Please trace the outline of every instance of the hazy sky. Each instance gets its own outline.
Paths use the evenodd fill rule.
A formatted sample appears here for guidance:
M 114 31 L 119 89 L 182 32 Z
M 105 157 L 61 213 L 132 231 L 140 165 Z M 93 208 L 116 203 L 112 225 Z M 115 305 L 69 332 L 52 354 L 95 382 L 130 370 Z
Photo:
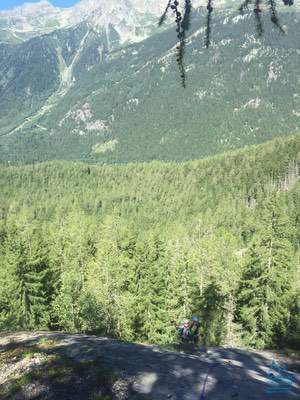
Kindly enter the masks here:
M 31 2 L 33 3 L 41 1 L 39 0 L 0 0 L 0 9 L 9 9 L 19 5 L 21 5 L 25 2 Z M 79 1 L 77 0 L 49 0 L 53 5 L 63 7 L 68 7 L 72 5 L 77 2 Z

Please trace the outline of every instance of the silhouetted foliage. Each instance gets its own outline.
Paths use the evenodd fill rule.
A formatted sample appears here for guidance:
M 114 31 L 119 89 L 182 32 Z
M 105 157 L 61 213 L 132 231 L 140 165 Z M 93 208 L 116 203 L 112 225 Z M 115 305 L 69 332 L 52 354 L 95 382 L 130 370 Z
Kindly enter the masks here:
M 186 78 L 184 64 L 184 56 L 186 33 L 189 28 L 190 24 L 191 13 L 193 0 L 184 0 L 184 4 L 180 4 L 180 0 L 169 0 L 167 4 L 166 8 L 159 21 L 159 27 L 163 24 L 167 16 L 168 11 L 171 10 L 175 13 L 176 31 L 179 42 L 177 46 L 177 57 L 176 59 L 178 64 L 183 87 L 186 87 Z M 244 1 L 237 10 L 242 14 L 252 6 L 254 15 L 256 22 L 257 33 L 259 37 L 264 33 L 263 24 L 261 15 L 263 11 L 263 4 L 269 13 L 271 22 L 279 29 L 280 33 L 284 34 L 285 31 L 280 22 L 277 10 L 276 0 L 244 0 Z M 213 6 L 213 0 L 207 0 L 207 13 L 206 26 L 205 45 L 208 49 L 211 41 L 211 28 L 212 14 L 214 9 Z M 291 6 L 294 4 L 294 0 L 283 0 L 283 4 L 286 6 Z M 180 10 L 181 5 L 184 10 L 184 15 L 183 19 Z

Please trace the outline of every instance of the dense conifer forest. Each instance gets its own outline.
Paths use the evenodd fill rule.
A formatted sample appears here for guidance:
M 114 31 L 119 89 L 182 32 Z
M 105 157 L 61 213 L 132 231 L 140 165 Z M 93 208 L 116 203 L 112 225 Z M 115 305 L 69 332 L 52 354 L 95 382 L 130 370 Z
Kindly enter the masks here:
M 206 345 L 245 345 L 258 348 L 300 345 L 300 271 L 299 267 L 300 209 L 300 134 L 197 161 L 165 163 L 159 162 L 105 166 L 65 162 L 53 162 L 24 166 L 0 166 L 0 330 L 49 329 L 73 332 L 93 332 L 132 341 L 167 344 L 176 341 L 176 332 L 171 321 L 197 314 L 201 320 L 201 336 Z

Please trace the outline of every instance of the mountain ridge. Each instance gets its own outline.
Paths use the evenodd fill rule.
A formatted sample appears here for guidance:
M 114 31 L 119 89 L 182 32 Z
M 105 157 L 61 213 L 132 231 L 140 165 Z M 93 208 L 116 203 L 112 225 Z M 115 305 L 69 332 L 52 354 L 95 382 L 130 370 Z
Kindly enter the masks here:
M 157 22 L 166 7 L 166 0 L 151 1 L 143 0 L 112 0 L 109 2 L 93 0 L 80 0 L 71 7 L 66 8 L 53 6 L 51 2 L 46 0 L 42 0 L 36 3 L 25 3 L 12 9 L 0 11 L 0 42 L 13 43 L 26 40 L 31 37 L 76 25 L 84 21 L 89 21 L 95 25 L 104 26 L 108 24 L 113 23 L 115 27 L 120 27 L 120 23 L 125 24 L 133 30 L 135 27 L 144 28 L 144 35 L 135 35 L 133 31 L 124 36 L 124 41 L 139 41 L 144 39 L 157 28 Z M 213 7 L 236 7 L 237 10 L 239 4 L 237 0 L 217 0 Z M 193 0 L 193 7 L 195 8 L 205 5 L 199 0 Z
M 5 31 L 19 35 L 20 40 L 22 40 L 20 36 L 24 35 L 24 40 L 31 37 L 61 29 L 71 27 L 83 22 L 88 21 L 95 26 L 105 27 L 111 24 L 118 29 L 124 41 L 136 41 L 144 39 L 154 28 L 157 22 L 160 6 L 163 6 L 164 0 L 157 2 L 153 2 L 150 7 L 147 2 L 139 0 L 121 0 L 123 1 L 112 0 L 108 3 L 103 1 L 85 0 L 81 0 L 73 6 L 68 8 L 64 8 L 56 7 L 46 0 L 36 3 L 26 3 L 22 6 L 16 7 L 11 10 L 0 11 L 0 33 L 3 37 Z M 144 27 L 145 31 L 144 35 L 136 35 L 134 31 L 136 27 L 142 28 L 146 24 L 150 25 Z
M 194 11 L 192 26 L 187 38 L 186 54 L 187 88 L 183 93 L 179 83 L 176 62 L 176 37 L 173 26 L 157 32 L 140 42 L 124 43 L 116 25 L 99 26 L 89 21 L 34 37 L 19 44 L 0 44 L 0 161 L 5 162 L 28 162 L 55 159 L 82 159 L 101 162 L 121 162 L 159 160 L 182 160 L 197 158 L 249 144 L 259 143 L 276 136 L 291 134 L 299 129 L 300 106 L 298 70 L 300 52 L 298 48 L 300 16 L 298 12 L 284 13 L 284 23 L 293 28 L 285 38 L 280 37 L 265 15 L 266 32 L 262 38 L 255 38 L 253 13 L 240 16 L 227 9 L 218 10 L 214 15 L 211 47 L 207 50 L 203 47 L 205 33 L 206 9 Z

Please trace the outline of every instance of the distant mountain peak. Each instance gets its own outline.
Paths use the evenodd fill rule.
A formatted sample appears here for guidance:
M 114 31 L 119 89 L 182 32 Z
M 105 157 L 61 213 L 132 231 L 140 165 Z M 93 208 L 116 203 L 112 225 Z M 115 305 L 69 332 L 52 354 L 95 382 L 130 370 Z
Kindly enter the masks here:
M 0 11 L 0 15 L 3 14 L 10 14 L 14 13 L 26 15 L 27 14 L 31 14 L 41 10 L 42 9 L 47 9 L 52 8 L 50 9 L 55 9 L 55 7 L 49 1 L 45 0 L 41 0 L 41 1 L 34 3 L 30 2 L 26 2 L 19 6 L 17 6 L 12 9 L 11 9 Z
M 149 2 L 145 0 L 81 0 L 72 7 L 68 8 L 64 8 L 54 7 L 48 0 L 42 0 L 37 3 L 26 3 L 11 10 L 0 11 L 0 25 L 2 30 L 11 33 L 21 35 L 26 32 L 27 38 L 52 31 L 61 28 L 72 26 L 84 21 L 89 21 L 92 25 L 106 29 L 111 25 L 118 33 L 122 41 L 138 41 L 148 36 L 156 26 L 156 18 L 163 10 L 165 6 L 165 0 L 152 0 Z M 21 36 L 19 40 L 25 40 Z

